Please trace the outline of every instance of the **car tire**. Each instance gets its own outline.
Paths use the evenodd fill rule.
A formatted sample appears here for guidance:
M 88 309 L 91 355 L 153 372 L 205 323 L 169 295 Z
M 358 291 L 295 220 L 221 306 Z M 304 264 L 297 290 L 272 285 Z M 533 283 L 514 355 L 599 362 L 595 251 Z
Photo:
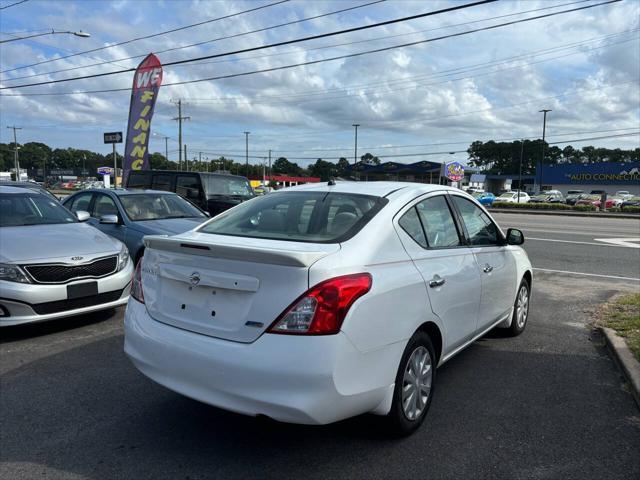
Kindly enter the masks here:
M 408 436 L 420 427 L 430 407 L 434 391 L 436 376 L 436 355 L 430 338 L 424 331 L 417 331 L 410 339 L 403 353 L 397 372 L 391 408 L 386 417 L 387 429 L 390 434 L 396 436 Z M 421 372 L 418 376 L 415 373 L 416 368 L 420 368 Z M 428 371 L 424 368 L 428 366 Z
M 530 293 L 530 285 L 526 278 L 524 278 L 519 286 L 514 305 L 511 324 L 509 328 L 506 329 L 509 336 L 518 336 L 525 330 L 528 320 Z

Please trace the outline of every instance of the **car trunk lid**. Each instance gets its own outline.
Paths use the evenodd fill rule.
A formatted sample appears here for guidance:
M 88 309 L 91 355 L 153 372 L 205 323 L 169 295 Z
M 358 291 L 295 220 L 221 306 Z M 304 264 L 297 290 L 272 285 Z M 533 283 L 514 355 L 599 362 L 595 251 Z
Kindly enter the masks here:
M 319 244 L 217 235 L 197 232 L 188 232 L 176 237 L 153 236 L 145 237 L 146 248 L 142 270 L 143 289 L 148 312 L 156 320 L 180 328 L 223 339 L 248 343 L 257 339 L 282 312 L 300 295 L 308 289 L 308 269 L 317 260 L 340 250 L 339 244 Z

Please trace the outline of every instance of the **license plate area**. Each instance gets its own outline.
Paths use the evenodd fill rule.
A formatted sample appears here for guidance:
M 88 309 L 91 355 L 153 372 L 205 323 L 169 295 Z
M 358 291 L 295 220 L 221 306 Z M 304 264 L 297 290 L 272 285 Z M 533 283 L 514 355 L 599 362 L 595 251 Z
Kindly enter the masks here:
M 92 282 L 88 282 L 71 285 L 67 285 L 67 299 L 71 300 L 72 299 L 94 296 L 98 295 L 98 284 L 97 280 Z

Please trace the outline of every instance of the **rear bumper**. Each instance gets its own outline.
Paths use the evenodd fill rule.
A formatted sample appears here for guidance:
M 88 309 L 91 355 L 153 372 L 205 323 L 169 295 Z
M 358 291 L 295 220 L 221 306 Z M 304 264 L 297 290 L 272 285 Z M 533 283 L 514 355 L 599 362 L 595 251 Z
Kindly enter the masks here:
M 379 405 L 385 401 L 394 379 L 379 373 L 387 369 L 377 368 L 376 362 L 386 362 L 405 346 L 394 345 L 369 353 L 360 353 L 344 334 L 312 337 L 266 334 L 250 344 L 223 340 L 187 331 L 161 323 L 151 318 L 143 304 L 130 298 L 125 317 L 125 351 L 137 368 L 144 374 L 161 385 L 189 397 L 220 408 L 248 415 L 264 415 L 281 421 L 306 424 L 325 424 L 374 410 L 381 414 Z

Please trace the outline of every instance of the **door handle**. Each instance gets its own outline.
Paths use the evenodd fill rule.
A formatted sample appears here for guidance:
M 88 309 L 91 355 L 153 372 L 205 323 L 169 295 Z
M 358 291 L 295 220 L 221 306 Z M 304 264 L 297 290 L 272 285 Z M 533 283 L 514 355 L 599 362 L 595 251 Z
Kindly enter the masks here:
M 484 273 L 489 273 L 493 271 L 493 267 L 491 265 L 487 264 L 485 264 L 484 270 L 483 268 Z
M 432 288 L 436 288 L 441 286 L 445 284 L 445 279 L 436 274 L 429 282 L 429 286 Z

